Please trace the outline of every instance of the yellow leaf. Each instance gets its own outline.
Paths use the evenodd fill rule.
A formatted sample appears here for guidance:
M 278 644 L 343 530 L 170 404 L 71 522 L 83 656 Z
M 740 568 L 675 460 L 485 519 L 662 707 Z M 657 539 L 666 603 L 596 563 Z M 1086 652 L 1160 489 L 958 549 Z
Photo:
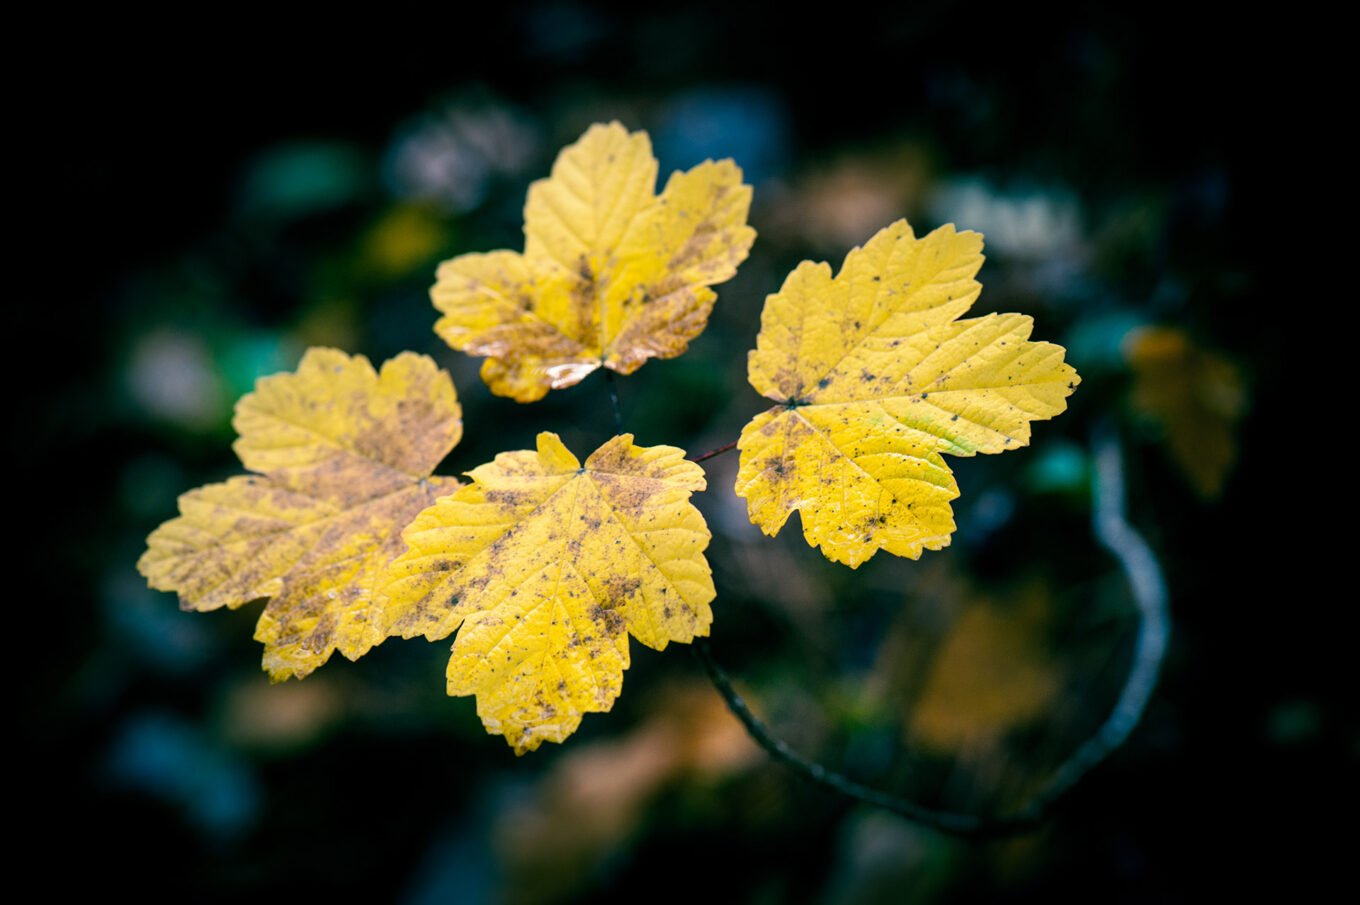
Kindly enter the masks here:
M 629 133 L 618 123 L 591 126 L 578 142 L 561 151 L 549 177 L 531 185 L 525 209 L 525 251 L 464 255 L 442 263 L 430 296 L 443 315 L 434 329 L 452 347 L 486 359 L 481 375 L 493 392 L 527 402 L 576 383 L 600 366 L 629 375 L 651 357 L 669 358 L 681 354 L 705 326 L 716 295 L 709 286 L 729 280 L 747 254 L 756 234 L 745 223 L 752 194 L 733 161 L 708 162 L 671 176 L 659 197 L 654 192 L 658 168 L 646 132 Z
M 1021 588 L 1015 600 L 1006 605 L 987 598 L 969 600 L 935 651 L 918 697 L 904 713 L 908 738 L 940 752 L 992 747 L 1009 733 L 1054 712 L 1054 703 L 1063 689 L 1063 670 L 1047 647 L 1054 604 L 1044 583 Z
M 740 436 L 741 459 L 735 492 L 746 499 L 751 520 L 770 536 L 777 533 L 794 510 L 800 510 L 805 538 L 831 559 L 855 567 L 882 549 L 908 558 L 947 545 L 955 527 L 950 502 L 959 492 L 943 454 L 993 453 L 1028 444 L 1031 421 L 1057 416 L 1079 379 L 1058 345 L 1029 341 L 1032 319 L 1018 314 L 994 314 L 959 321 L 979 295 L 982 236 L 946 225 L 918 240 L 905 220 L 896 222 L 848 254 L 838 276 L 824 263 L 803 262 L 765 304 L 757 347 L 749 357 L 749 379 L 755 390 L 779 403 L 749 422 Z
M 385 279 L 404 277 L 427 265 L 449 244 L 450 232 L 447 220 L 431 208 L 417 204 L 400 204 L 386 211 L 371 225 L 360 241 L 356 256 L 364 268 Z
M 371 582 L 404 548 L 399 533 L 422 508 L 460 485 L 454 478 L 431 477 L 431 470 L 461 438 L 461 412 L 450 377 L 426 357 L 405 352 L 375 372 L 366 358 L 315 347 L 306 353 L 296 373 L 265 377 L 237 405 L 234 424 L 239 436 L 234 448 L 245 466 L 259 475 L 237 477 L 191 491 L 180 498 L 181 515 L 153 531 L 137 567 L 155 589 L 179 592 L 183 609 L 204 611 L 270 597 L 254 636 L 265 645 L 264 666 L 274 680 L 308 675 L 336 650 L 354 660 L 387 636 L 375 613 Z
M 1199 495 L 1207 499 L 1217 498 L 1236 458 L 1235 425 L 1246 409 L 1246 393 L 1241 373 L 1234 364 L 1214 352 L 1198 347 L 1184 331 L 1167 327 L 1148 327 L 1132 332 L 1125 340 L 1125 354 L 1136 376 L 1132 399 L 1134 406 L 1161 426 L 1169 452 Z
M 605 443 L 581 465 L 553 432 L 538 435 L 537 451 L 508 452 L 469 473 L 474 482 L 422 512 L 402 535 L 409 550 L 389 566 L 380 586 L 391 634 L 441 639 L 460 628 L 447 669 L 449 695 L 476 694 L 478 712 L 490 734 L 502 734 L 519 754 L 536 748 L 545 740 L 560 742 L 577 729 L 584 713 L 608 711 L 619 693 L 629 658 L 628 634 L 658 650 L 708 633 L 714 588 L 704 552 L 711 535 L 689 495 L 706 487 L 702 470 L 674 446 L 637 447 L 627 433 Z

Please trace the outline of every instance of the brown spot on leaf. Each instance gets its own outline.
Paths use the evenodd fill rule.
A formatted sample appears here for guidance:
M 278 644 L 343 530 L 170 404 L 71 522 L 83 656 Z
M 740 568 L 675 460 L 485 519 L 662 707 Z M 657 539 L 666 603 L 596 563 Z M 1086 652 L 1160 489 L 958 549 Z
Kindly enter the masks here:
M 265 647 L 265 663 L 274 678 L 307 675 L 338 649 L 355 658 L 372 647 L 369 584 L 404 547 L 400 531 L 438 494 L 458 486 L 452 479 L 430 477 L 430 471 L 461 434 L 460 415 L 451 382 L 428 358 L 408 353 L 387 362 L 377 374 L 365 359 L 329 349 L 311 349 L 295 372 L 263 378 L 237 406 L 238 450 L 246 466 L 260 473 L 201 488 L 182 498 L 182 515 L 152 534 L 140 567 L 153 586 L 178 591 L 183 605 L 196 610 L 238 605 L 263 596 L 273 596 L 256 630 Z

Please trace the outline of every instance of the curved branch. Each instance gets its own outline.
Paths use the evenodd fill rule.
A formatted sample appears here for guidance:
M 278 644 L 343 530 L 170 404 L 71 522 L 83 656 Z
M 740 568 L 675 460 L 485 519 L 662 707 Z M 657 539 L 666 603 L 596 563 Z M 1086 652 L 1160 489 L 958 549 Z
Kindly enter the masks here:
M 695 638 L 693 649 L 711 681 L 731 711 L 743 725 L 751 737 L 776 760 L 805 778 L 846 796 L 899 814 L 913 821 L 950 833 L 968 836 L 979 836 L 1020 831 L 1034 824 L 1033 819 L 990 821 L 973 815 L 935 810 L 915 802 L 868 787 L 799 754 L 784 741 L 771 733 L 769 729 L 752 711 L 732 685 L 729 675 L 715 662 L 707 638 Z
M 850 798 L 897 813 L 920 824 L 952 834 L 973 838 L 1003 837 L 1032 829 L 1045 818 L 1055 802 L 1087 773 L 1123 744 L 1139 721 L 1155 686 L 1166 651 L 1170 630 L 1165 579 L 1153 550 L 1126 519 L 1122 453 L 1113 429 L 1102 428 L 1093 435 L 1093 531 L 1098 541 L 1117 559 L 1130 585 L 1139 615 L 1139 625 L 1131 668 L 1112 712 L 1091 737 L 1079 746 L 1053 773 L 1037 793 L 1014 813 L 996 817 L 937 810 L 913 801 L 872 788 L 800 755 L 786 742 L 771 733 L 734 688 L 728 675 L 714 659 L 707 638 L 696 638 L 693 647 L 711 682 L 751 737 L 775 759 L 803 777 Z M 731 448 L 731 444 L 697 458 L 696 462 Z
M 1139 722 L 1159 678 L 1170 635 L 1168 595 L 1164 574 L 1152 548 L 1126 519 L 1124 473 L 1122 451 L 1112 426 L 1099 427 L 1093 436 L 1093 530 L 1098 541 L 1118 560 L 1130 585 L 1140 618 L 1132 663 L 1119 698 L 1109 716 L 1092 737 L 1080 746 L 1056 771 L 1043 792 L 1048 801 L 1057 798 L 1123 743 Z

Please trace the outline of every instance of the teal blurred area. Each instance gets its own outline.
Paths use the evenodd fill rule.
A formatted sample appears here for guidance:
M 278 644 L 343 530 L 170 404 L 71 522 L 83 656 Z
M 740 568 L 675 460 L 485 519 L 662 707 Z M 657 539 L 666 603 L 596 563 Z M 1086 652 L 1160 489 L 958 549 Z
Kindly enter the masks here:
M 1267 77 L 1247 42 L 1163 9 L 925 3 L 880 9 L 779 13 L 731 4 L 608 6 L 569 1 L 460 7 L 428 22 L 404 15 L 339 42 L 237 23 L 215 41 L 42 32 L 36 40 L 64 48 L 62 72 L 34 71 L 10 111 L 20 231 L 9 472 L 25 489 L 11 647 L 21 659 L 19 750 L 40 791 L 21 803 L 22 857 L 79 866 L 71 880 L 149 900 L 225 901 L 296 896 L 419 903 L 738 902 L 1180 901 L 1321 856 L 1329 842 L 1297 829 L 1354 778 L 1360 742 L 1333 594 L 1298 594 L 1284 567 L 1305 540 L 1291 517 L 1297 482 L 1279 480 L 1284 368 L 1266 206 L 1295 173 L 1271 148 L 1257 108 Z M 437 340 L 427 293 L 438 261 L 466 252 L 520 247 L 525 189 L 588 124 L 613 119 L 650 132 L 664 172 L 731 155 L 753 183 L 756 246 L 688 353 L 617 382 L 626 425 L 642 442 L 703 451 L 727 443 L 763 404 L 745 381 L 763 300 L 801 259 L 832 261 L 902 216 L 922 231 L 949 221 L 988 237 L 978 310 L 1033 314 L 1037 337 L 1064 344 L 1084 379 L 1064 417 L 1036 426 L 1032 449 L 959 462 L 955 544 L 916 563 L 883 555 L 854 572 L 827 562 L 790 527 L 766 540 L 733 494 L 734 456 L 707 462 L 710 491 L 697 501 L 714 533 L 715 651 L 765 716 L 794 746 L 873 785 L 948 809 L 997 814 L 1018 805 L 1102 719 L 1127 668 L 1136 615 L 1118 571 L 1089 532 L 1092 429 L 1113 424 L 1126 444 L 1131 516 L 1163 558 L 1176 631 L 1162 686 L 1130 743 L 1088 778 L 1039 831 L 1006 842 L 964 843 L 808 787 L 753 748 L 684 649 L 635 650 L 622 699 L 567 742 L 518 759 L 482 730 L 471 702 L 442 694 L 447 643 L 390 641 L 356 664 L 337 658 L 305 681 L 269 686 L 251 636 L 258 609 L 184 614 L 173 596 L 148 590 L 134 567 L 149 532 L 174 514 L 179 493 L 241 472 L 232 452 L 231 406 L 260 376 L 292 369 L 308 346 L 336 346 L 379 362 L 407 348 L 431 355 L 453 375 L 464 409 L 465 437 L 440 470 L 460 474 L 551 429 L 579 452 L 615 433 L 599 375 L 530 407 L 490 395 L 470 360 Z M 1208 435 L 1228 446 L 1211 475 L 1192 457 Z

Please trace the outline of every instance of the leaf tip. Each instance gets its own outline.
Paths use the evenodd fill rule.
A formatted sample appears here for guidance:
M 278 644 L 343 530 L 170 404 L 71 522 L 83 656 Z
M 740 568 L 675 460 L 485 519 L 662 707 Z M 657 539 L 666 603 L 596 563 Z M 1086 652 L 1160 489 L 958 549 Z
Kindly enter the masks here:
M 550 469 L 576 469 L 580 467 L 580 462 L 575 456 L 565 445 L 557 433 L 549 431 L 541 431 L 536 438 L 536 449 L 540 463 Z

